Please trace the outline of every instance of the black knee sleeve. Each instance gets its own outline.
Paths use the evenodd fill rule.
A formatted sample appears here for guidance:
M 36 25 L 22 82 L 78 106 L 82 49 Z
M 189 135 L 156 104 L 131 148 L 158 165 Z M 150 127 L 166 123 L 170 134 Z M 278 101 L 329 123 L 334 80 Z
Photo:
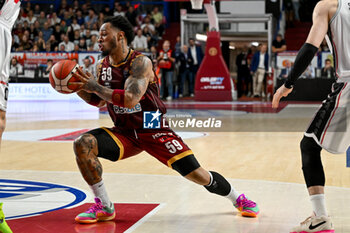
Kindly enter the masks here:
M 209 192 L 217 194 L 222 196 L 226 196 L 230 193 L 231 189 L 231 186 L 229 182 L 221 175 L 215 172 L 211 171 L 210 172 L 212 176 L 212 179 L 209 185 L 204 186 Z
M 302 168 L 305 180 L 307 187 L 314 186 L 324 186 L 325 184 L 325 177 L 320 154 L 322 148 L 317 144 L 313 138 L 304 136 L 300 144 L 301 151 L 302 157 Z

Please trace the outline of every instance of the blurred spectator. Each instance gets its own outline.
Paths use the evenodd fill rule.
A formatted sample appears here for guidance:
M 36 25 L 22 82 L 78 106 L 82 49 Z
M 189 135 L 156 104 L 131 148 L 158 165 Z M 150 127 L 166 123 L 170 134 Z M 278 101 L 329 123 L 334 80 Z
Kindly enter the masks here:
M 74 17 L 73 16 L 72 21 L 71 27 L 73 31 L 78 30 L 80 30 L 81 27 L 78 23 L 78 21 L 76 17 Z
M 98 15 L 98 17 L 97 24 L 95 24 L 97 28 L 98 26 L 97 25 L 101 26 L 104 22 L 105 20 L 105 14 L 102 12 L 101 11 Z
M 164 18 L 162 13 L 160 12 L 158 7 L 157 6 L 153 9 L 152 14 L 152 18 L 154 22 L 155 28 L 158 33 L 159 36 L 162 36 L 164 31 L 163 18 Z
M 139 26 L 138 15 L 136 11 L 135 11 L 133 6 L 129 6 L 128 10 L 125 15 L 125 16 L 134 27 L 138 27 Z
M 73 52 L 80 52 L 81 51 L 79 47 L 79 44 L 74 44 L 74 48 Z
M 145 29 L 143 28 L 148 27 L 149 30 L 152 35 L 154 35 L 155 31 L 155 27 L 154 26 L 151 22 L 151 19 L 150 18 L 146 16 L 144 19 L 144 23 L 141 25 L 141 29 Z
M 47 48 L 49 44 L 50 50 L 48 51 L 53 51 L 57 50 L 58 46 L 58 44 L 59 44 L 54 35 L 51 35 L 48 41 Z
M 99 29 L 97 23 L 93 24 L 91 31 L 91 36 L 94 35 L 99 36 Z
M 325 61 L 325 65 L 322 69 L 321 73 L 321 77 L 324 78 L 334 79 L 335 77 L 335 71 L 332 65 L 332 63 L 330 59 L 326 59 Z
M 25 33 L 22 37 L 22 40 L 20 44 L 19 49 L 20 47 L 23 49 L 18 51 L 29 51 L 32 47 L 33 44 L 32 43 L 28 38 L 26 34 Z
M 249 93 L 248 86 L 250 82 L 251 84 L 251 79 L 250 70 L 248 64 L 248 47 L 244 46 L 241 53 L 237 56 L 236 60 L 237 72 L 237 87 L 238 97 L 240 97 L 243 95 L 251 96 L 251 93 Z
M 22 28 L 23 31 L 28 30 L 30 30 L 30 27 L 28 21 L 24 21 L 23 24 L 23 30 Z M 34 26 L 34 25 L 33 24 L 33 26 Z
M 62 20 L 65 21 L 66 25 L 69 26 L 70 26 L 72 22 L 71 17 L 68 11 L 64 11 Z
M 194 85 L 193 66 L 193 58 L 189 55 L 188 51 L 188 47 L 187 45 L 183 45 L 182 50 L 178 57 L 179 62 L 180 60 L 180 65 L 179 69 L 181 80 L 180 79 L 179 92 L 179 97 L 183 97 L 184 96 L 184 92 L 183 91 L 186 80 L 188 80 L 189 88 L 189 93 L 191 97 L 194 96 Z
M 34 9 L 33 13 L 35 17 L 39 17 L 40 15 L 41 10 L 40 9 L 40 5 L 38 4 L 36 4 L 34 8 Z
M 81 6 L 82 15 L 85 16 L 89 14 L 89 11 L 90 7 L 89 9 L 87 4 L 84 4 L 82 5 Z
M 159 7 L 155 6 L 152 12 L 152 19 L 153 19 L 155 24 L 159 24 L 162 23 L 163 18 L 163 14 L 159 11 Z
M 25 7 L 25 12 L 27 15 L 29 11 L 32 10 L 32 7 L 30 2 L 26 2 Z
M 89 32 L 92 32 L 88 29 L 86 29 L 84 35 L 83 33 L 83 37 L 85 40 L 87 45 L 89 45 L 91 42 L 91 33 Z
M 63 20 L 61 20 L 60 27 L 61 27 L 61 31 L 65 34 L 67 33 L 68 29 L 68 27 L 65 21 Z
M 168 95 L 166 98 L 168 100 L 172 100 L 173 92 L 173 78 L 174 64 L 175 60 L 173 51 L 170 48 L 170 42 L 166 39 L 163 43 L 163 49 L 161 50 L 159 55 L 157 59 L 158 61 L 158 66 L 159 66 L 162 78 L 161 83 L 161 89 L 160 93 L 161 99 L 165 97 L 164 94 L 166 86 L 168 91 Z
M 175 57 L 178 57 L 182 51 L 181 50 L 181 37 L 179 36 L 176 37 L 175 52 Z M 187 47 L 187 52 L 188 50 L 188 45 Z
M 67 0 L 61 0 L 61 3 L 58 11 L 59 13 L 59 15 L 63 15 L 63 11 L 64 12 L 69 10 L 69 6 L 68 5 Z
M 56 24 L 55 27 L 55 31 L 54 29 L 53 35 L 54 35 L 56 40 L 59 41 L 61 40 L 61 34 L 65 34 L 64 33 L 61 29 L 61 28 L 60 24 Z
M 46 49 L 46 45 L 45 41 L 43 37 L 43 32 L 41 31 L 39 31 L 38 36 L 36 39 L 35 43 L 38 47 L 40 52 L 41 51 L 45 51 Z
M 123 10 L 122 4 L 121 6 L 118 2 L 115 2 L 115 9 L 113 15 L 115 16 L 122 15 L 120 16 L 125 16 L 125 12 Z
M 18 63 L 17 59 L 14 56 L 11 60 L 10 67 L 10 76 L 11 82 L 14 78 L 15 82 L 18 82 L 18 75 L 23 75 L 24 71 L 23 73 L 23 67 L 22 65 Z
M 69 52 L 73 51 L 74 49 L 74 42 L 73 44 L 70 40 L 69 42 L 69 39 L 67 35 L 64 35 L 64 40 L 59 44 L 59 48 L 61 52 L 62 50 L 62 45 L 64 45 L 64 51 Z
M 44 24 L 47 20 L 46 15 L 44 11 L 41 11 L 39 17 L 38 16 L 37 20 L 39 23 L 40 28 L 43 28 Z
M 49 39 L 53 33 L 53 32 L 52 28 L 49 27 L 49 23 L 48 21 L 44 23 L 42 31 L 43 33 L 43 38 L 45 42 L 49 40 Z
M 324 39 L 321 44 L 319 50 L 322 52 L 329 52 L 330 50 L 327 43 L 326 39 Z
M 113 16 L 113 13 L 108 5 L 105 5 L 103 10 L 100 12 L 102 13 L 106 16 Z
M 286 27 L 289 28 L 294 27 L 294 12 L 293 1 L 291 0 L 283 0 L 283 2 L 285 13 L 286 23 Z
M 153 64 L 155 70 L 156 67 L 155 67 L 157 64 L 157 59 L 158 55 L 157 50 L 155 46 L 151 46 L 150 49 L 150 53 L 149 57 L 151 60 Z
M 201 47 L 195 44 L 195 40 L 192 38 L 190 38 L 189 41 L 189 57 L 190 55 L 193 59 L 193 74 L 195 78 L 196 76 L 196 74 L 203 59 L 204 55 Z
M 313 64 L 310 64 L 305 71 L 301 76 L 301 78 L 315 78 L 315 70 L 313 66 L 311 65 Z
M 73 3 L 73 10 L 76 14 L 77 12 L 78 11 L 80 7 L 79 2 L 79 0 L 74 0 Z
M 75 30 L 74 32 L 73 39 L 70 41 L 73 41 L 74 44 L 79 44 L 80 40 L 80 30 Z
M 66 49 L 64 44 L 61 44 L 64 42 L 61 42 L 58 47 L 57 53 L 58 52 L 66 52 Z
M 132 45 L 135 50 L 140 51 L 148 51 L 148 47 L 147 38 L 142 34 L 142 30 L 140 29 L 138 29 L 137 32 L 137 34 L 132 42 Z
M 61 23 L 61 19 L 57 17 L 57 13 L 55 12 L 53 12 L 51 16 L 51 20 L 50 18 L 51 22 L 51 26 L 53 26 Z
M 38 45 L 35 43 L 30 51 L 35 52 L 40 52 Z
M 83 65 L 82 68 L 85 73 L 87 71 L 95 76 L 96 76 L 96 72 L 95 67 L 91 64 L 91 60 L 90 60 L 89 56 L 86 56 L 83 61 Z
M 34 24 L 34 22 L 38 19 L 34 16 L 33 11 L 34 10 L 30 10 L 28 13 L 28 15 L 26 19 L 26 21 L 30 24 L 28 25 L 33 24 Z
M 261 97 L 259 96 L 265 97 L 265 92 L 262 88 L 265 75 L 265 72 L 269 71 L 268 70 L 268 64 L 269 56 L 267 52 L 267 48 L 266 44 L 262 44 L 259 51 L 255 53 L 253 58 L 252 61 L 251 67 L 251 71 L 253 75 L 253 87 L 254 97 Z
M 280 78 L 286 79 L 290 73 L 290 72 L 292 68 L 292 64 L 290 60 L 286 60 L 285 63 L 285 68 L 282 69 L 280 74 Z
M 12 38 L 11 52 L 15 52 L 19 45 L 19 40 L 17 35 L 13 35 Z
M 86 42 L 84 38 L 80 38 L 79 45 L 80 52 L 81 51 L 86 51 L 87 49 L 87 47 Z
M 92 35 L 91 37 L 90 44 L 87 46 L 91 47 L 92 51 L 99 51 L 99 46 L 97 41 L 97 37 L 96 35 Z
M 97 22 L 97 16 L 94 9 L 89 9 L 88 13 L 89 11 L 89 13 L 84 19 L 86 28 L 87 28 L 91 29 L 93 24 Z
M 281 34 L 278 34 L 276 38 L 272 43 L 272 52 L 274 53 L 278 53 L 286 51 L 287 49 L 286 43 Z
M 83 25 L 85 21 L 84 22 L 84 18 L 81 10 L 78 10 L 76 13 L 77 22 L 79 25 Z
M 143 35 L 147 38 L 148 48 L 149 48 L 153 46 L 157 46 L 157 39 L 149 32 L 149 28 L 148 27 L 144 27 L 143 31 L 142 29 Z
M 49 72 L 50 74 L 53 65 L 53 61 L 52 59 L 48 59 L 47 62 L 46 67 L 43 73 L 43 77 L 49 77 Z

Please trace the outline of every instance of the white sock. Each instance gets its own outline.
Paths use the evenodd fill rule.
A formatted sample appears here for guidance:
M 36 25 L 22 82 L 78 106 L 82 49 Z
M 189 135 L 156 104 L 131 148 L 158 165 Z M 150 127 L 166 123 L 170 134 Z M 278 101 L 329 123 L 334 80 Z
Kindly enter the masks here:
M 105 186 L 103 180 L 101 180 L 101 181 L 89 187 L 92 189 L 92 190 L 95 196 L 101 200 L 103 206 L 107 206 L 107 207 L 111 208 L 112 204 L 110 200 L 109 199 Z
M 225 197 L 229 199 L 233 204 L 236 204 L 236 201 L 240 194 L 234 189 L 232 185 L 231 184 L 231 189 L 230 193 L 226 196 Z
M 311 195 L 310 198 L 310 199 L 312 206 L 313 210 L 316 216 L 328 216 L 326 208 L 325 199 L 325 195 L 323 194 L 319 194 L 315 195 Z

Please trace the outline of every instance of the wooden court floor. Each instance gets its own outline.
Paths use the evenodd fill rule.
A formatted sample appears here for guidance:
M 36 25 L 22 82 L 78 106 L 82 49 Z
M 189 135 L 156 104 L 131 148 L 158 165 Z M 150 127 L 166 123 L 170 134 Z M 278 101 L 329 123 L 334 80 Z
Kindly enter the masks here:
M 231 123 L 246 127 L 242 130 L 234 130 L 230 132 L 210 132 L 205 136 L 187 139 L 186 143 L 191 147 L 201 165 L 207 169 L 219 172 L 227 178 L 238 191 L 246 193 L 250 198 L 257 201 L 261 209 L 261 215 L 256 219 L 241 218 L 228 201 L 220 197 L 207 193 L 205 189 L 189 182 L 144 152 L 131 158 L 114 163 L 102 160 L 104 179 L 112 201 L 118 203 L 161 203 L 160 208 L 131 231 L 136 232 L 215 232 L 278 233 L 286 232 L 311 214 L 311 208 L 302 176 L 299 143 L 303 135 L 302 130 L 286 130 L 286 132 L 275 130 L 259 130 L 269 124 L 273 126 L 283 125 L 293 119 L 293 124 L 305 129 L 312 116 L 312 112 L 287 107 L 277 114 L 244 114 L 236 115 L 234 111 L 227 110 L 221 117 Z M 71 142 L 54 142 L 30 141 L 25 136 L 18 134 L 17 140 L 6 140 L 6 134 L 2 146 L 0 158 L 1 167 L 0 178 L 52 182 L 73 186 L 89 191 L 88 187 L 80 176 L 75 160 Z M 345 215 L 349 212 L 350 200 L 350 170 L 346 166 L 345 155 L 333 155 L 323 150 L 323 160 L 326 173 L 328 207 L 335 224 L 336 232 L 350 233 L 350 216 Z M 81 120 L 77 119 L 65 120 L 47 120 L 44 113 L 40 113 L 40 120 L 28 118 L 26 112 L 14 115 L 10 114 L 6 130 L 10 133 L 29 131 L 68 129 L 90 129 L 102 126 L 111 126 L 112 124 L 108 116 L 102 114 L 98 120 Z M 99 232 L 91 230 L 86 232 Z M 108 232 L 116 232 L 112 229 Z

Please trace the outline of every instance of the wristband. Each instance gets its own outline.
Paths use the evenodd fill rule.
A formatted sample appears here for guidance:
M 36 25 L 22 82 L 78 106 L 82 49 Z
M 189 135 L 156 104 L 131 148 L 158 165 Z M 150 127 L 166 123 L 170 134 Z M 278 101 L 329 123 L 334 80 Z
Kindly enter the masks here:
M 126 106 L 124 104 L 124 98 L 125 90 L 117 89 L 116 88 L 113 92 L 112 97 L 112 102 L 113 104 L 118 106 L 122 107 Z

